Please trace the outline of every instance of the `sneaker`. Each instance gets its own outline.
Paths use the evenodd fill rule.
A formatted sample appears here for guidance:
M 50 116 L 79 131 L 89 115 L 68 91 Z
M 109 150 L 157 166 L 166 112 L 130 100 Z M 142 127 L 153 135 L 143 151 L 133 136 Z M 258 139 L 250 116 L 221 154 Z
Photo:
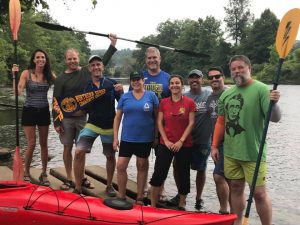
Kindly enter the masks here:
M 106 188 L 106 192 L 105 190 L 107 196 L 111 197 L 115 197 L 117 193 L 116 194 L 116 190 L 112 187 L 114 186 L 109 185 L 111 186 L 107 186 Z
M 177 195 L 172 198 L 171 199 L 167 201 L 167 204 L 170 206 L 178 206 L 179 204 L 180 197 L 178 193 Z
M 197 210 L 201 210 L 204 206 L 204 201 L 201 199 L 196 199 L 195 208 Z

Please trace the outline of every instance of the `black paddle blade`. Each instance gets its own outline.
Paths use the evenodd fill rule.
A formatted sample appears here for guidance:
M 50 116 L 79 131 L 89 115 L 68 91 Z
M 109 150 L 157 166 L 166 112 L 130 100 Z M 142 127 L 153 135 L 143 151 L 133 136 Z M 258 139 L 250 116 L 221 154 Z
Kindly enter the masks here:
M 39 26 L 46 29 L 58 31 L 74 31 L 70 28 L 66 27 L 60 25 L 48 23 L 40 21 L 36 21 L 35 23 Z

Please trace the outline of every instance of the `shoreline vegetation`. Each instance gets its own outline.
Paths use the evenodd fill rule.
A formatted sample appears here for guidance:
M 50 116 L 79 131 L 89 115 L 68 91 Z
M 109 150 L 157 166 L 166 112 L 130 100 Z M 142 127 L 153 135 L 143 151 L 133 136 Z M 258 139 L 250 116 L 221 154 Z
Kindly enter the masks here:
M 276 72 L 279 58 L 275 45 L 276 35 L 280 19 L 268 7 L 256 19 L 250 10 L 249 4 L 252 0 L 228 0 L 228 5 L 224 9 L 226 15 L 223 20 L 218 20 L 214 16 L 200 17 L 196 20 L 188 19 L 180 19 L 162 21 L 158 25 L 155 33 L 141 38 L 140 43 L 152 43 L 156 45 L 170 46 L 179 49 L 201 53 L 202 57 L 161 49 L 161 56 L 162 60 L 161 67 L 170 74 L 180 74 L 186 77 L 187 72 L 196 67 L 205 73 L 209 66 L 217 65 L 222 67 L 226 76 L 226 83 L 231 85 L 228 61 L 235 54 L 246 54 L 252 62 L 252 73 L 258 80 L 271 85 L 273 77 Z M 61 32 L 48 30 L 34 25 L 36 21 L 59 24 L 50 15 L 38 10 L 38 5 L 47 8 L 46 0 L 25 0 L 20 2 L 23 10 L 21 25 L 18 34 L 20 38 L 18 46 L 18 61 L 21 72 L 25 69 L 30 58 L 29 53 L 34 51 L 36 46 L 47 51 L 55 74 L 59 75 L 65 68 L 64 53 L 67 48 L 76 48 L 80 54 L 80 64 L 83 66 L 87 65 L 87 59 L 92 55 L 96 54 L 102 56 L 106 49 L 91 49 L 85 35 L 78 32 Z M 127 77 L 131 72 L 145 68 L 145 51 L 148 46 L 138 43 L 134 49 L 118 49 L 106 67 L 105 74 L 111 77 Z M 13 57 L 13 47 L 10 36 L 8 14 L 8 0 L 1 5 L 2 12 L 0 19 L 3 23 L 2 29 L 0 33 L 1 47 L 6 50 L 0 52 L 1 63 L 0 64 L 0 84 L 11 84 L 11 66 L 15 63 Z M 280 84 L 300 84 L 300 41 L 296 40 L 292 50 L 285 60 L 281 71 Z M 234 13 L 237 9 L 240 12 L 238 16 Z

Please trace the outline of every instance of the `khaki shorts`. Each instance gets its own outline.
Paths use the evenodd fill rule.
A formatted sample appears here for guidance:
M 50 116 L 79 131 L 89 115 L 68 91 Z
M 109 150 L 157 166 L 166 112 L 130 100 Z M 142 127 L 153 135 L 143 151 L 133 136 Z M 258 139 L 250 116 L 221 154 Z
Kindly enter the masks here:
M 255 169 L 256 163 L 251 161 L 252 162 L 238 160 L 225 156 L 224 159 L 224 170 L 225 176 L 227 179 L 232 180 L 245 179 L 248 184 L 251 185 Z M 256 186 L 264 186 L 266 182 L 266 170 L 267 170 L 266 166 L 266 162 L 261 162 L 260 166 L 256 183 Z
M 64 131 L 64 132 L 59 135 L 60 140 L 63 145 L 73 145 L 76 141 L 78 137 L 80 130 L 84 129 L 83 128 L 86 123 L 86 116 L 79 116 L 77 117 L 65 118 L 62 120 L 62 124 Z

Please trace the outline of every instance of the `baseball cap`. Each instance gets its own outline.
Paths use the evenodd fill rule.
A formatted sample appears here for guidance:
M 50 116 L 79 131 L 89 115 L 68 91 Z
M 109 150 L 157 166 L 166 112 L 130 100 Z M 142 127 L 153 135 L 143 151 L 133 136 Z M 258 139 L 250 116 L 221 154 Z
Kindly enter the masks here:
M 188 77 L 193 76 L 191 75 L 196 75 L 200 77 L 203 77 L 203 73 L 199 70 L 197 69 L 193 69 L 193 70 L 189 72 Z
M 134 71 L 130 73 L 130 80 L 134 79 L 135 78 L 139 78 L 143 79 L 144 77 L 143 73 L 142 72 Z
M 89 64 L 92 60 L 97 59 L 101 61 L 102 61 L 102 58 L 100 56 L 96 55 L 92 55 L 92 57 L 91 55 L 88 61 Z

